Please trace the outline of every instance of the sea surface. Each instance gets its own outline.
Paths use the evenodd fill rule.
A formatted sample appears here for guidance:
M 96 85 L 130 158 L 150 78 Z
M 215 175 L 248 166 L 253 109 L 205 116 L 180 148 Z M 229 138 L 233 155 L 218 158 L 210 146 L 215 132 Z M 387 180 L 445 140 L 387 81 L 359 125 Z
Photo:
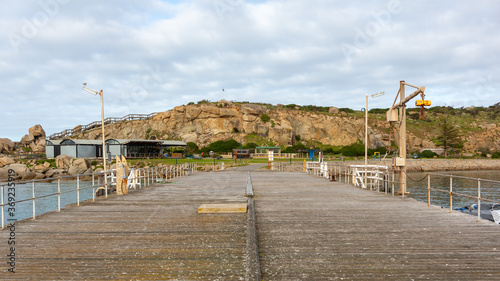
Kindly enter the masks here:
M 4 214 L 6 224 L 9 222 L 8 219 L 14 219 L 18 221 L 29 218 L 32 218 L 33 214 L 33 183 L 23 184 L 15 184 L 14 189 L 9 189 L 13 187 L 7 186 L 7 183 L 3 183 L 4 187 L 4 196 L 3 198 L 5 203 Z M 39 215 L 48 212 L 57 210 L 58 202 L 58 181 L 56 180 L 51 182 L 35 182 L 34 189 L 35 197 L 39 197 L 46 196 L 46 197 L 36 199 L 35 206 L 36 215 Z M 61 200 L 61 208 L 67 205 L 72 204 L 77 202 L 77 180 L 60 180 Z M 79 192 L 80 202 L 90 199 L 92 199 L 92 181 L 80 181 L 79 186 Z M 15 204 L 15 209 L 12 216 L 8 209 L 12 207 L 8 205 L 9 201 L 9 197 L 14 197 L 16 201 L 29 200 L 21 202 Z
M 473 196 L 477 196 L 478 192 L 478 179 L 493 180 L 497 182 L 481 181 L 481 197 L 495 201 L 500 202 L 500 170 L 484 170 L 482 171 L 454 171 L 448 172 L 430 173 L 431 183 L 431 188 L 441 189 L 445 191 L 449 191 L 450 183 L 450 175 L 459 176 L 452 178 L 453 188 L 453 192 L 461 193 Z M 15 184 L 15 201 L 29 200 L 16 203 L 15 208 L 14 217 L 9 216 L 8 198 L 13 196 L 9 192 L 7 184 L 3 182 L 4 186 L 4 199 L 5 205 L 4 209 L 5 223 L 10 218 L 16 219 L 17 221 L 33 217 L 33 203 L 31 199 L 33 196 L 33 184 Z M 58 180 L 51 182 L 35 182 L 35 197 L 47 196 L 43 198 L 36 199 L 36 215 L 57 210 L 58 198 L 57 194 L 58 188 Z M 407 189 L 410 193 L 408 196 L 420 201 L 427 202 L 427 195 L 428 173 L 408 173 L 407 184 Z M 77 180 L 60 180 L 61 198 L 61 208 L 67 205 L 77 203 Z M 444 207 L 449 209 L 450 203 L 450 198 L 449 193 L 435 191 L 431 191 L 431 204 Z M 92 181 L 80 181 L 80 202 L 87 200 L 92 199 Z M 477 203 L 477 199 L 453 195 L 453 209 L 464 207 Z M 400 189 L 396 185 L 396 190 Z
M 408 196 L 427 203 L 427 189 L 428 183 L 427 174 L 431 180 L 431 188 L 440 189 L 449 192 L 450 188 L 450 175 L 457 176 L 452 178 L 452 184 L 453 192 L 455 192 L 477 197 L 478 193 L 478 179 L 488 180 L 492 180 L 497 182 L 484 181 L 480 181 L 481 193 L 481 198 L 489 199 L 500 203 L 500 170 L 483 170 L 481 171 L 456 171 L 442 172 L 420 173 L 408 173 L 407 182 L 407 189 L 410 193 Z M 444 207 L 449 209 L 450 203 L 450 197 L 449 193 L 435 191 L 431 191 L 431 204 Z M 477 199 L 470 198 L 453 194 L 453 208 L 455 209 L 472 205 L 477 203 Z M 490 203 L 483 200 L 482 203 Z

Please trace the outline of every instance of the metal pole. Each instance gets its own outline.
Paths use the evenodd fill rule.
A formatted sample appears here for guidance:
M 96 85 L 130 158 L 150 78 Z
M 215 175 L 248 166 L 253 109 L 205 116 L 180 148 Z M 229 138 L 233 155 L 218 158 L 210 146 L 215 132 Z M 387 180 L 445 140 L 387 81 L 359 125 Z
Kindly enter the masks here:
M 368 139 L 368 109 L 367 111 L 368 105 L 368 94 L 366 94 L 365 107 L 365 159 L 364 164 L 365 162 L 364 185 L 366 189 L 367 187 L 367 175 L 368 177 L 367 170 L 367 157 Z M 370 189 L 371 191 L 371 186 Z
M 429 208 L 431 204 L 430 202 L 431 200 L 430 197 L 430 175 L 428 175 L 428 183 L 427 198 Z
M 80 206 L 80 184 L 79 175 L 77 175 L 77 206 Z
M 449 212 L 452 213 L 453 204 L 452 199 L 453 195 L 451 194 L 453 194 L 452 190 L 453 192 L 452 181 L 453 183 L 452 177 L 454 176 L 450 175 L 450 208 Z
M 32 199 L 33 215 L 33 220 L 35 220 L 36 212 L 35 194 L 35 182 L 32 182 Z
M 480 217 L 481 211 L 481 183 L 479 178 L 478 180 L 478 223 L 481 219 L 481 215 Z
M 105 198 L 109 197 L 108 196 L 107 174 L 106 154 L 105 135 L 105 131 L 104 126 L 105 128 L 104 119 L 104 115 L 103 96 L 103 92 L 104 91 L 100 90 L 99 95 L 100 95 L 101 107 L 101 114 L 102 134 L 102 150 L 104 166 L 104 178 L 105 194 Z
M 2 210 L 1 213 L 2 221 L 1 226 L 2 224 L 2 229 L 6 228 L 5 227 L 4 219 L 5 221 L 4 212 L 4 185 L 1 185 L 1 206 Z
M 403 165 L 401 168 L 400 185 L 400 189 L 402 193 L 402 198 L 406 197 L 405 196 L 406 190 L 406 104 L 402 104 L 400 108 L 400 128 L 399 132 L 400 136 L 400 153 L 399 157 L 403 157 Z M 400 81 L 400 100 L 402 103 L 405 98 L 405 94 L 404 81 Z
M 395 174 L 393 170 L 392 175 L 392 188 L 391 190 L 392 196 L 395 196 Z
M 58 178 L 58 206 L 57 210 L 59 213 L 60 209 L 60 201 L 61 197 L 60 186 L 60 178 Z
M 93 195 L 92 200 L 95 201 L 95 183 L 94 172 L 92 175 L 92 193 Z

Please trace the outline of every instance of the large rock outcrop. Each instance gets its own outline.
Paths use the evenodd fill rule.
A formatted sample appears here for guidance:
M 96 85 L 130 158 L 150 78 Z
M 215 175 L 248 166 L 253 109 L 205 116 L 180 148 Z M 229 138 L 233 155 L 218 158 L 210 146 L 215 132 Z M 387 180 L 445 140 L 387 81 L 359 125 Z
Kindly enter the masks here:
M 241 141 L 249 134 L 282 145 L 293 145 L 297 135 L 303 140 L 312 140 L 329 145 L 349 145 L 364 137 L 364 120 L 352 117 L 343 117 L 339 114 L 327 114 L 306 112 L 293 109 L 279 108 L 270 108 L 266 106 L 257 104 L 236 104 L 223 102 L 225 103 L 179 106 L 169 111 L 159 113 L 152 118 L 147 120 L 123 122 L 109 125 L 106 129 L 106 137 L 128 139 L 152 138 L 165 139 L 180 139 L 186 142 L 194 142 L 201 146 L 220 140 L 226 140 L 231 138 Z M 99 139 L 101 130 L 94 130 L 77 135 L 80 138 Z M 380 137 L 373 137 L 373 144 L 377 140 L 377 144 L 383 143 L 382 133 L 373 131 Z M 260 117 L 265 115 L 269 116 L 269 120 Z
M 6 138 L 0 138 L 0 153 L 9 153 L 13 151 L 15 147 L 15 144 L 10 139 Z
M 31 149 L 32 152 L 41 153 L 41 152 L 45 152 L 46 138 L 46 134 L 41 125 L 36 125 L 30 128 L 29 129 L 29 134 L 25 135 L 21 140 L 21 144 Z

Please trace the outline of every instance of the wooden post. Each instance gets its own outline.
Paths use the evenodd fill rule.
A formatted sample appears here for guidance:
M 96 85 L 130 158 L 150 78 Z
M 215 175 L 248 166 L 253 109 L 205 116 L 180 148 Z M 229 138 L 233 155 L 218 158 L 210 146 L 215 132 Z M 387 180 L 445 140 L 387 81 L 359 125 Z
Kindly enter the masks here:
M 403 105 L 400 108 L 400 128 L 399 132 L 400 138 L 400 153 L 399 157 L 403 157 L 403 166 L 400 167 L 400 190 L 402 194 L 402 198 L 406 197 L 405 196 L 406 190 L 406 136 L 406 104 L 402 104 Z M 404 85 L 405 81 L 400 81 L 400 99 L 401 103 L 403 103 L 405 96 L 405 90 Z

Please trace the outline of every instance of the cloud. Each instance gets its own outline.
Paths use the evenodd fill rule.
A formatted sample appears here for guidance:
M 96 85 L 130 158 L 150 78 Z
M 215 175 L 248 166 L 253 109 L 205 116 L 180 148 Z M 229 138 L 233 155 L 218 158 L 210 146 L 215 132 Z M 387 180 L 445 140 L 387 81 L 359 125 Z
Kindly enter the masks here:
M 261 1 L 227 0 L 171 1 L 93 1 L 44 0 L 32 1 L 30 5 L 7 1 L 0 15 L 0 76 L 0 85 L 3 91 L 0 136 L 19 140 L 33 124 L 41 124 L 49 134 L 100 119 L 99 99 L 81 91 L 82 82 L 87 82 L 90 88 L 104 91 L 106 117 L 118 117 L 133 113 L 147 113 L 166 110 L 192 101 L 224 99 L 286 104 L 290 103 L 359 108 L 364 107 L 364 95 L 384 91 L 386 96 L 370 101 L 370 107 L 389 107 L 393 101 L 401 79 L 426 88 L 433 105 L 487 106 L 497 102 L 499 59 L 497 54 L 500 44 L 498 16 L 500 5 L 494 0 L 470 1 L 424 1 L 412 2 L 392 0 L 368 1 Z

